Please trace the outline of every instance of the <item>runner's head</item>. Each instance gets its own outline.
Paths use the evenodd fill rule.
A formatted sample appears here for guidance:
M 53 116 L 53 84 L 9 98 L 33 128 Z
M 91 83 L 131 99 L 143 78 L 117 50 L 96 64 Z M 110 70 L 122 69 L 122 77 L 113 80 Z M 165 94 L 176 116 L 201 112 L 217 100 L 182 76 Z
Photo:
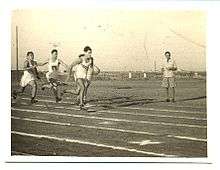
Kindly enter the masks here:
M 168 51 L 166 51 L 165 53 L 165 57 L 167 58 L 168 61 L 171 57 L 171 53 Z
M 56 60 L 58 55 L 58 51 L 55 49 L 54 48 L 51 52 L 52 56 L 52 59 Z
M 28 51 L 27 53 L 27 57 L 26 55 L 27 59 L 32 60 L 34 60 L 34 53 L 32 51 Z
M 86 57 L 91 57 L 92 51 L 92 50 L 89 46 L 85 46 L 87 47 L 84 47 L 84 53 Z

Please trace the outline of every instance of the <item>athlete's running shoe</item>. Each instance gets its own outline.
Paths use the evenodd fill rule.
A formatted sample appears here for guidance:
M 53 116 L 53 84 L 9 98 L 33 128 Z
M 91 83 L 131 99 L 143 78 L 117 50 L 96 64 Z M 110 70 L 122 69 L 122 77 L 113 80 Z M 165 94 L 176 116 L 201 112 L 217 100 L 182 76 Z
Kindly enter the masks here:
M 31 100 L 31 104 L 37 103 L 39 101 L 37 100 L 32 98 Z
M 60 102 L 62 99 L 63 98 L 60 98 L 56 97 L 56 103 Z

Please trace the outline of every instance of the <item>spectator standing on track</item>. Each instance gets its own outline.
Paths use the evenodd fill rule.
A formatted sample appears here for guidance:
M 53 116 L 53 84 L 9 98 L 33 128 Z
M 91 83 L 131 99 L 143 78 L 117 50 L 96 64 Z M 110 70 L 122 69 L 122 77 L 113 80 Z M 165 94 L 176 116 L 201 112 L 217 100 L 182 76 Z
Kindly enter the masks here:
M 36 78 L 39 79 L 40 79 L 39 75 L 38 74 L 37 67 L 37 63 L 34 59 L 34 53 L 32 51 L 28 51 L 30 52 L 27 52 L 26 59 L 24 63 L 24 70 L 20 83 L 21 89 L 13 91 L 13 98 L 16 99 L 18 94 L 20 94 L 24 92 L 25 88 L 29 85 L 30 85 L 32 90 L 31 91 L 31 104 L 38 102 L 35 99 L 37 91 L 37 85 Z
M 175 61 L 171 58 L 171 54 L 168 50 L 166 53 L 165 51 L 166 62 L 165 60 L 164 65 L 162 69 L 163 74 L 162 87 L 165 87 L 166 88 L 166 92 L 167 96 L 166 102 L 171 102 L 169 101 L 175 102 L 175 87 L 176 87 L 174 71 L 178 70 L 177 69 L 177 67 Z M 170 95 L 169 91 L 171 87 L 172 93 L 172 97 L 170 101 Z

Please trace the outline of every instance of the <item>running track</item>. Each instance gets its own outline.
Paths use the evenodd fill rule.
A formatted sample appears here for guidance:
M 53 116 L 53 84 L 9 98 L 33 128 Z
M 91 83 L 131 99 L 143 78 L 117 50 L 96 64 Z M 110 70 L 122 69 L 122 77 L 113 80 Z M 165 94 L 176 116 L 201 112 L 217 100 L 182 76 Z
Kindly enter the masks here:
M 122 106 L 104 107 L 95 100 L 92 104 L 97 104 L 96 112 L 79 111 L 77 107 L 70 98 L 65 98 L 63 102 L 57 104 L 51 97 L 44 95 L 38 95 L 39 102 L 31 106 L 28 103 L 28 98 L 24 95 L 19 100 L 18 104 L 12 104 L 11 113 L 11 132 L 12 140 L 11 155 L 49 155 L 86 156 L 113 156 L 158 157 L 207 157 L 207 131 L 206 108 L 200 107 L 195 107 L 184 105 L 180 102 L 166 104 L 152 103 L 148 105 L 138 106 Z

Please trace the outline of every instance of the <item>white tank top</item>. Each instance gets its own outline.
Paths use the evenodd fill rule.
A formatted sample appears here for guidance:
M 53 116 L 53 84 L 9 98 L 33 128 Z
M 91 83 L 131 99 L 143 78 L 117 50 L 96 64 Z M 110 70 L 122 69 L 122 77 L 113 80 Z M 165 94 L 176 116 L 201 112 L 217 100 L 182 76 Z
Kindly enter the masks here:
M 49 60 L 48 65 L 48 71 L 51 72 L 56 71 L 54 70 L 58 71 L 59 69 L 59 63 L 58 59 L 53 62 L 52 60 Z
M 91 64 L 91 62 L 89 58 L 83 58 L 82 61 L 83 62 L 77 65 L 75 74 L 76 78 L 81 78 L 85 79 L 87 76 L 87 72 Z
M 83 59 L 81 65 L 82 63 L 82 66 L 86 68 L 87 70 L 90 65 L 91 65 L 91 61 L 90 60 L 92 59 L 88 58 L 84 58 L 86 59 Z

